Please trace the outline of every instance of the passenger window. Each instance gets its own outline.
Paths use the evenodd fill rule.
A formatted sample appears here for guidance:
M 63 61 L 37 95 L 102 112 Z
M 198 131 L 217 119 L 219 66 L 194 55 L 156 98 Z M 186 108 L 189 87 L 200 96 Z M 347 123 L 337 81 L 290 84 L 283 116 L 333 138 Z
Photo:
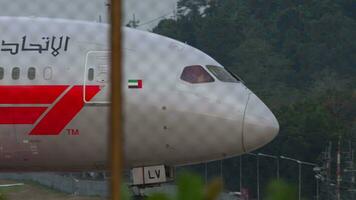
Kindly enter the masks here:
M 0 79 L 1 81 L 4 77 L 4 68 L 2 67 L 0 67 Z
M 184 68 L 183 73 L 182 71 L 181 79 L 187 82 L 195 84 L 198 83 L 203 83 L 214 82 L 214 79 L 202 66 L 196 65 L 192 66 L 189 66 Z
M 92 68 L 91 67 L 88 71 L 88 79 L 89 81 L 93 81 L 94 79 L 94 69 Z
M 47 67 L 45 68 L 44 69 L 43 74 L 43 78 L 46 80 L 51 80 L 52 78 L 52 68 L 51 67 Z
M 18 80 L 20 76 L 20 68 L 18 67 L 14 67 L 12 70 L 12 79 L 14 80 Z
M 235 83 L 241 81 L 236 77 L 234 76 L 224 68 L 222 67 L 208 65 L 207 67 L 210 72 L 218 79 L 223 82 L 231 82 Z
M 36 76 L 36 69 L 34 67 L 30 67 L 28 70 L 28 76 L 29 80 L 34 80 Z

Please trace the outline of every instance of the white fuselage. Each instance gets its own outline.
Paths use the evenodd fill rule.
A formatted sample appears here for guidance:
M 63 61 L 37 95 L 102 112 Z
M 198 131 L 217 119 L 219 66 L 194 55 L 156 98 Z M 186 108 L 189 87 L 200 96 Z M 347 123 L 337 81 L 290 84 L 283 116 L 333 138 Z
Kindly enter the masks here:
M 109 26 L 104 24 L 53 19 L 0 17 L 0 135 L 0 170 L 86 170 L 105 169 L 107 164 L 110 100 L 110 73 Z M 222 66 L 213 59 L 202 52 L 187 45 L 168 38 L 147 32 L 124 28 L 123 49 L 124 53 L 122 86 L 124 91 L 123 113 L 125 162 L 126 166 L 132 167 L 162 164 L 169 165 L 181 165 L 225 158 L 257 149 L 272 140 L 278 132 L 278 122 L 268 108 L 241 82 L 221 82 L 211 71 L 207 70 L 206 65 Z M 186 66 L 200 65 L 215 81 L 195 84 L 182 80 L 182 73 Z

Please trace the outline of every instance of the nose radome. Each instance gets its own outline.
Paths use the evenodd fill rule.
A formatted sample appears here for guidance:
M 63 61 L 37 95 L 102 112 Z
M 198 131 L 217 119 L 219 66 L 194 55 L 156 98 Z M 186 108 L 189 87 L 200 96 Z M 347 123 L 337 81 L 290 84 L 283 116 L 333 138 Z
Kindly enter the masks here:
M 270 110 L 255 94 L 251 93 L 249 100 L 246 107 L 244 119 L 243 134 L 243 140 L 245 151 L 248 152 L 255 150 L 265 145 L 273 140 L 277 135 L 279 131 L 279 124 L 273 113 Z

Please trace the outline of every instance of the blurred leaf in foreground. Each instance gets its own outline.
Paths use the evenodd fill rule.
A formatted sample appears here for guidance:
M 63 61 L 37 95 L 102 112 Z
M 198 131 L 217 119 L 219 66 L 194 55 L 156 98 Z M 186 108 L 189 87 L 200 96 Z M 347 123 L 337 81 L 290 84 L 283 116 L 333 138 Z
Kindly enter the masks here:
M 205 200 L 214 200 L 218 199 L 218 198 L 221 193 L 223 189 L 223 182 L 221 178 L 216 178 L 218 179 L 215 179 L 206 186 L 205 196 Z
M 297 200 L 298 196 L 298 194 L 296 188 L 293 186 L 284 181 L 272 181 L 267 187 L 267 192 L 266 190 L 267 198 L 265 199 L 270 200 L 287 200 L 285 199 L 292 200 Z
M 129 189 L 126 184 L 122 184 L 121 187 L 121 199 L 124 200 L 131 200 L 131 194 Z
M 182 173 L 178 178 L 178 188 L 177 199 L 180 200 L 203 200 L 204 198 L 204 189 L 203 182 L 200 176 L 190 173 Z
M 147 198 L 147 200 L 171 200 L 171 198 L 167 195 L 163 193 L 156 193 Z

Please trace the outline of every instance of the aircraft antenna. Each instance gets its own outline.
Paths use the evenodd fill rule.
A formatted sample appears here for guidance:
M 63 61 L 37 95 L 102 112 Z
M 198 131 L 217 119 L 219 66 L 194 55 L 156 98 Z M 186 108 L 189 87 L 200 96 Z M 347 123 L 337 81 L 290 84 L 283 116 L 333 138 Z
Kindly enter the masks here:
M 132 20 L 129 21 L 127 25 L 128 27 L 135 28 L 139 27 L 139 25 L 140 21 L 138 19 L 137 21 L 134 13 L 133 16 Z

